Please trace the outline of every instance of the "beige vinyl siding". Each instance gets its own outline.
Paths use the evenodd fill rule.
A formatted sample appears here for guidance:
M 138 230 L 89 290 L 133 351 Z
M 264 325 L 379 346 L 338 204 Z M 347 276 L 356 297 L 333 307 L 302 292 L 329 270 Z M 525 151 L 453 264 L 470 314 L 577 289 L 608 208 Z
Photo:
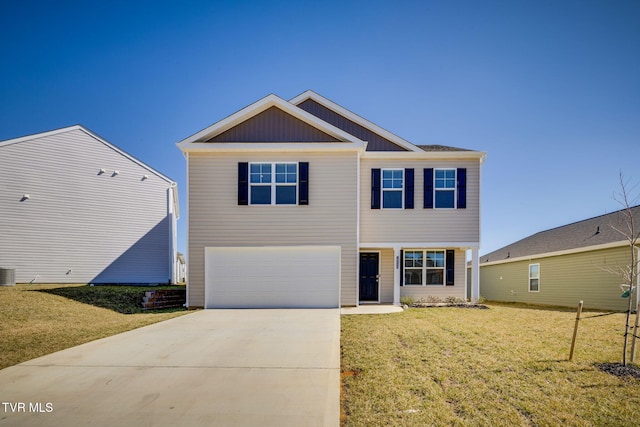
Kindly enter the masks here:
M 481 266 L 480 293 L 487 300 L 531 303 L 572 307 L 577 305 L 580 300 L 584 300 L 584 307 L 607 310 L 625 310 L 627 300 L 620 297 L 622 293 L 619 286 L 623 282 L 621 278 L 604 270 L 603 267 L 627 264 L 629 249 L 624 247 L 557 256 L 491 265 Z M 528 292 L 529 265 L 540 263 L 540 292 Z
M 16 269 L 16 281 L 20 283 L 168 283 L 172 277 L 172 217 L 168 213 L 170 182 L 147 169 L 80 129 L 68 131 L 0 146 L 0 267 Z M 20 201 L 24 194 L 29 194 L 30 200 Z M 119 170 L 118 176 L 112 176 L 114 170 Z M 99 174 L 101 167 L 107 173 Z
M 422 299 L 426 300 L 430 296 L 438 297 L 443 299 L 449 296 L 466 299 L 465 287 L 466 285 L 465 273 L 466 265 L 466 250 L 456 249 L 455 254 L 454 279 L 454 286 L 436 285 L 421 286 L 419 285 L 405 285 L 400 287 L 400 297 L 406 296 L 414 298 L 414 300 Z
M 380 262 L 380 277 L 379 281 L 380 303 L 393 303 L 394 289 L 394 253 L 393 249 L 383 249 L 379 252 L 381 253 Z
M 480 238 L 480 190 L 479 186 L 480 164 L 478 160 L 436 161 L 414 160 L 405 159 L 399 160 L 369 159 L 363 158 L 361 166 L 361 242 L 367 243 L 394 242 L 478 242 Z M 424 168 L 467 168 L 467 209 L 424 209 Z M 414 209 L 371 209 L 371 171 L 375 168 L 414 168 Z
M 344 153 L 260 153 L 190 153 L 188 161 L 189 205 L 189 306 L 204 306 L 204 248 L 220 246 L 251 246 L 338 245 L 342 247 L 341 280 L 341 305 L 352 305 L 356 304 L 357 234 L 357 156 L 355 152 Z M 309 206 L 239 206 L 237 202 L 238 162 L 309 162 Z

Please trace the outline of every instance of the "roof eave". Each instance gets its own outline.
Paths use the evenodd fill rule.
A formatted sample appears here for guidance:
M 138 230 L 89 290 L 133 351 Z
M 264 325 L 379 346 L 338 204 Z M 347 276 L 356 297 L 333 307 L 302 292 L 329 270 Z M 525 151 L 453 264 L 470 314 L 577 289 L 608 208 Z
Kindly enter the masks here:
M 472 160 L 479 161 L 482 165 L 486 158 L 486 153 L 478 151 L 442 151 L 426 152 L 422 150 L 418 152 L 403 152 L 369 151 L 363 154 L 363 158 L 380 159 L 414 159 L 437 160 L 446 160 L 450 159 L 455 160 Z
M 367 145 L 365 141 L 358 141 L 352 142 L 346 142 L 342 143 L 338 142 L 283 142 L 245 143 L 241 142 L 235 143 L 212 143 L 202 142 L 180 143 L 176 145 L 185 153 L 212 153 L 235 152 L 336 152 L 345 151 L 364 152 Z
M 578 253 L 622 247 L 630 243 L 626 240 L 619 241 L 602 244 L 556 251 L 527 255 L 516 257 L 493 261 L 484 262 L 480 261 L 480 267 L 485 266 L 503 264 L 522 261 L 528 261 L 543 258 L 553 257 Z M 486 256 L 481 256 L 480 258 L 486 258 Z

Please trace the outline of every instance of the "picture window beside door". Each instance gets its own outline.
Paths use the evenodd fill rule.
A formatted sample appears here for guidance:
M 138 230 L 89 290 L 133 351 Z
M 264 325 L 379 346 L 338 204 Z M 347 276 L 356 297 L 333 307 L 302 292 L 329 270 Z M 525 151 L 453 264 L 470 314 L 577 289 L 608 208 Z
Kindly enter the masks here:
M 453 250 L 405 250 L 403 258 L 404 281 L 402 285 L 428 286 L 432 285 L 449 286 L 454 286 L 454 269 L 455 263 Z

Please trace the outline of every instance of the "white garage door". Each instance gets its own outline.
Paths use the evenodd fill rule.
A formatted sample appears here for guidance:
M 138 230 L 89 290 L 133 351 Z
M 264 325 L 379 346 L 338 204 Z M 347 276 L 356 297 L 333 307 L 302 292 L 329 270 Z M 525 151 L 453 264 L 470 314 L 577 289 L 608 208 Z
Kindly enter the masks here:
M 330 308 L 339 307 L 340 283 L 340 262 L 341 250 L 339 246 L 306 246 L 302 247 L 227 247 L 205 248 L 205 308 Z

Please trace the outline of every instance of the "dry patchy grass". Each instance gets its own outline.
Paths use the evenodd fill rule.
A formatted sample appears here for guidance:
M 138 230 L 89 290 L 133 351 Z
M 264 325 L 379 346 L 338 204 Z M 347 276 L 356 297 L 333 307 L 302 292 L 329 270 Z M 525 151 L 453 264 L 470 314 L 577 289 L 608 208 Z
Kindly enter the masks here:
M 474 310 L 454 308 L 408 309 L 403 314 L 343 316 L 341 341 L 343 384 L 342 406 L 344 426 L 468 426 L 561 425 L 568 426 L 637 425 L 640 408 L 640 379 L 620 378 L 601 371 L 597 364 L 620 361 L 622 348 L 623 313 L 581 321 L 574 361 L 567 362 L 575 316 L 574 311 L 492 304 L 489 310 Z
M 89 297 L 93 294 L 104 293 L 107 289 L 77 285 L 18 285 L 11 287 L 0 287 L 0 369 L 83 343 L 179 316 L 187 311 L 154 312 L 123 314 L 135 310 L 127 308 L 127 304 L 121 300 L 116 302 L 113 309 L 104 308 L 107 304 L 104 298 L 96 298 L 101 306 L 92 305 L 75 300 Z M 125 299 L 130 299 L 131 290 L 123 287 L 121 291 Z M 137 288 L 140 292 L 144 292 L 145 288 Z

